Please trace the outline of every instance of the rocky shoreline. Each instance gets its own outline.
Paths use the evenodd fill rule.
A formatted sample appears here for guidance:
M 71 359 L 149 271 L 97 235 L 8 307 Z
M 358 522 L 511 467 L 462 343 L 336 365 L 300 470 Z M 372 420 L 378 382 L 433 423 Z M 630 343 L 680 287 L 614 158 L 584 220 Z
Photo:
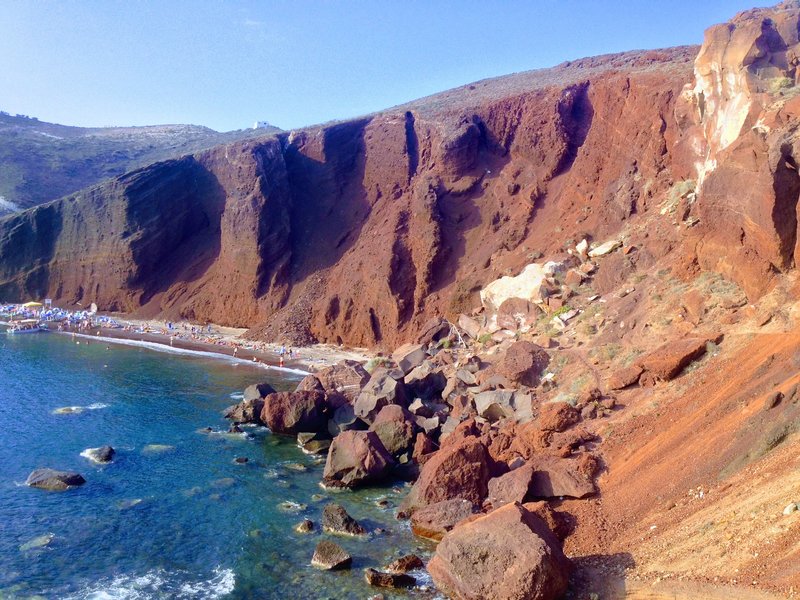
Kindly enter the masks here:
M 592 424 L 621 409 L 612 391 L 633 385 L 650 386 L 673 378 L 721 338 L 683 338 L 669 342 L 613 373 L 605 383 L 605 391 L 593 386 L 572 397 L 560 396 L 553 367 L 565 350 L 546 347 L 527 339 L 536 335 L 525 315 L 538 315 L 542 309 L 519 297 L 500 300 L 501 310 L 493 310 L 491 302 L 476 316 L 461 315 L 458 327 L 443 319 L 432 319 L 421 338 L 367 364 L 346 360 L 307 375 L 292 392 L 277 392 L 264 382 L 246 388 L 243 399 L 224 414 L 237 425 L 245 423 L 268 427 L 274 434 L 295 436 L 302 451 L 327 457 L 320 485 L 329 489 L 351 489 L 399 479 L 414 483 L 395 516 L 408 521 L 414 534 L 440 544 L 426 568 L 438 588 L 452 598 L 561 598 L 566 591 L 572 566 L 561 543 L 574 529 L 575 517 L 558 506 L 566 499 L 591 501 L 597 492 L 595 477 L 604 469 L 601 442 Z M 556 282 L 557 274 L 592 262 L 588 257 L 553 264 L 538 285 L 551 286 L 545 301 L 555 304 L 561 293 Z M 380 571 L 371 568 L 367 581 L 393 582 L 385 567 Z M 332 568 L 348 568 L 343 557 Z M 338 555 L 326 545 L 321 551 Z

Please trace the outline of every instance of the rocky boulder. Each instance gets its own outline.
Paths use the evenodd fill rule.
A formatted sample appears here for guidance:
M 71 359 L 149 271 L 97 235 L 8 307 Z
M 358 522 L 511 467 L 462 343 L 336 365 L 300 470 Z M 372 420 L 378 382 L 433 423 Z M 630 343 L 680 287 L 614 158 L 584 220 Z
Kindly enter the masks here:
M 517 298 L 533 302 L 541 302 L 546 295 L 547 285 L 547 273 L 544 265 L 533 263 L 526 266 L 519 275 L 514 277 L 506 276 L 492 282 L 480 291 L 481 301 L 484 307 L 493 312 L 497 312 L 500 306 L 510 298 Z
M 489 456 L 486 448 L 477 438 L 469 437 L 440 448 L 423 466 L 418 479 L 403 502 L 403 510 L 412 511 L 441 501 L 459 498 L 465 499 L 476 505 L 480 505 L 487 495 L 489 475 Z
M 438 541 L 449 531 L 453 529 L 457 524 L 477 513 L 477 508 L 473 503 L 462 498 L 454 498 L 425 506 L 413 512 L 410 519 L 412 531 L 417 536 Z
M 349 568 L 352 563 L 352 558 L 342 547 L 335 543 L 328 540 L 323 540 L 318 543 L 312 557 L 311 564 L 316 567 L 327 570 L 336 570 Z
M 530 496 L 538 498 L 553 498 L 560 497 L 583 498 L 594 494 L 596 490 L 593 477 L 596 466 L 594 458 L 587 455 L 577 458 L 561 458 L 544 455 L 536 455 L 531 459 L 530 464 L 534 471 L 530 486 Z
M 238 423 L 243 423 L 262 424 L 261 415 L 265 401 L 261 398 L 252 398 L 244 400 L 237 404 L 228 407 L 224 413 L 224 417 Z
M 112 462 L 115 451 L 113 447 L 107 445 L 96 448 L 88 448 L 80 453 L 82 456 L 98 464 L 106 464 Z
M 372 423 L 378 412 L 385 406 L 394 404 L 407 407 L 409 403 L 404 382 L 396 379 L 390 371 L 384 368 L 378 368 L 373 373 L 369 380 L 362 389 L 355 402 L 354 407 L 355 415 L 367 423 Z
M 405 375 L 409 373 L 415 368 L 422 364 L 427 357 L 427 353 L 424 345 L 420 344 L 404 344 L 395 350 L 392 355 L 392 358 Z
M 488 483 L 488 499 L 494 508 L 498 508 L 503 505 L 516 502 L 520 503 L 524 502 L 529 493 L 529 489 L 534 475 L 534 467 L 530 464 L 526 464 L 498 477 L 492 478 Z
M 394 461 L 384 447 L 376 433 L 365 431 L 345 431 L 337 436 L 330 447 L 323 475 L 323 484 L 330 487 L 355 487 L 359 485 L 379 480 L 386 476 Z
M 336 364 L 317 371 L 315 375 L 326 392 L 336 392 L 344 396 L 351 402 L 355 400 L 364 384 L 369 380 L 370 375 L 359 362 L 351 360 L 343 360 Z
M 408 554 L 410 555 L 405 555 L 397 559 L 385 567 L 385 570 L 392 573 L 406 573 L 410 571 L 424 568 L 424 564 L 421 558 L 414 554 Z
M 349 515 L 344 507 L 338 504 L 332 503 L 325 506 L 322 515 L 322 527 L 324 531 L 340 535 L 360 536 L 368 533 L 356 520 Z
M 75 487 L 83 485 L 86 481 L 80 474 L 73 472 L 58 471 L 50 468 L 41 468 L 33 471 L 28 477 L 26 481 L 26 485 L 51 491 L 63 491 Z
M 549 363 L 549 356 L 543 348 L 529 341 L 518 341 L 511 344 L 496 366 L 497 372 L 513 382 L 531 387 L 538 385 L 540 379 Z
M 428 570 L 438 588 L 451 598 L 470 600 L 480 599 L 491 600 L 558 600 L 566 591 L 572 565 L 564 554 L 558 540 L 541 519 L 518 504 L 509 504 L 486 515 L 459 526 L 444 536 L 428 566 Z
M 637 360 L 636 364 L 659 380 L 666 381 L 675 377 L 690 363 L 706 352 L 706 338 L 685 338 L 668 342 L 649 354 Z
M 566 402 L 548 402 L 541 405 L 538 420 L 539 427 L 542 431 L 559 432 L 563 431 L 575 424 L 580 420 L 580 414 L 576 409 Z
M 269 383 L 263 382 L 261 383 L 253 384 L 249 386 L 244 390 L 243 397 L 244 401 L 262 399 L 269 394 L 277 392 Z
M 414 428 L 413 417 L 404 407 L 397 405 L 387 405 L 380 410 L 369 429 L 377 434 L 386 450 L 393 456 L 398 456 L 408 451 L 414 443 Z
M 300 432 L 316 432 L 325 430 L 327 424 L 325 394 L 318 391 L 297 391 L 295 392 L 285 392 L 271 393 L 264 398 L 264 403 L 261 413 L 261 421 L 275 433 L 295 435 Z
M 369 585 L 377 587 L 396 588 L 407 588 L 412 587 L 417 584 L 415 578 L 409 575 L 401 573 L 391 573 L 378 571 L 372 568 L 367 568 L 365 571 L 365 579 Z
M 635 364 L 630 366 L 621 368 L 612 374 L 607 381 L 607 385 L 610 390 L 620 390 L 630 386 L 638 382 L 639 378 L 645 369 L 640 365 Z

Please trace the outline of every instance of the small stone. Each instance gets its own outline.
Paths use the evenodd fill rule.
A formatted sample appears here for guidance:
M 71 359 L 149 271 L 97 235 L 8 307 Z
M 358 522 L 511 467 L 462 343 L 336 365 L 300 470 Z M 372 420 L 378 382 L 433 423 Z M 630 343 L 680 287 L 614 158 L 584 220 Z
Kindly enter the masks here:
M 406 573 L 413 570 L 424 568 L 424 564 L 421 558 L 414 554 L 410 554 L 401 557 L 391 563 L 385 567 L 386 571 L 393 573 Z
M 304 519 L 304 520 L 295 525 L 294 530 L 299 533 L 309 533 L 313 531 L 314 525 L 313 521 L 308 519 Z
M 358 522 L 349 515 L 344 507 L 338 504 L 332 503 L 325 506 L 322 516 L 322 524 L 323 530 L 334 534 L 359 536 L 364 535 L 368 532 Z
M 342 547 L 335 543 L 327 540 L 323 540 L 317 544 L 311 562 L 312 565 L 318 568 L 329 570 L 345 569 L 350 567 L 352 563 L 352 558 Z
M 797 503 L 791 503 L 785 507 L 783 511 L 783 515 L 787 515 L 787 516 L 797 511 L 798 511 L 798 507 Z
M 237 464 L 244 464 L 248 462 L 250 458 L 246 457 L 236 457 L 233 461 Z
M 404 574 L 387 573 L 378 571 L 368 567 L 365 571 L 365 579 L 369 585 L 378 587 L 395 588 L 406 588 L 416 586 L 416 580 L 411 576 Z

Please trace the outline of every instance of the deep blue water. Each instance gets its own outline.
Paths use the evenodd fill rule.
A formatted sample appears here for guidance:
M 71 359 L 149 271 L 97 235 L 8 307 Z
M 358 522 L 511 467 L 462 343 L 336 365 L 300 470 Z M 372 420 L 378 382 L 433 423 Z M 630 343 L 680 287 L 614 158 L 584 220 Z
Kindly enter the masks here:
M 228 426 L 220 413 L 248 383 L 267 380 L 278 389 L 293 388 L 300 376 L 217 359 L 180 356 L 137 347 L 111 346 L 98 342 L 77 344 L 70 337 L 56 334 L 0 336 L 0 598 L 221 598 L 367 598 L 377 592 L 364 584 L 362 568 L 381 565 L 410 550 L 422 554 L 431 549 L 413 538 L 405 525 L 394 520 L 394 510 L 379 509 L 374 502 L 386 496 L 395 506 L 406 490 L 399 485 L 354 492 L 327 493 L 318 486 L 323 464 L 301 453 L 292 440 L 251 428 L 247 437 L 222 434 Z M 389 532 L 366 540 L 336 538 L 355 558 L 352 572 L 322 573 L 308 565 L 321 534 L 300 535 L 292 527 L 305 516 L 317 523 L 326 500 L 335 499 L 370 528 L 383 527 Z M 57 494 L 20 485 L 37 466 L 79 471 L 88 480 L 84 486 Z M 96 465 L 80 455 L 83 449 L 111 444 L 118 452 L 112 465 Z M 48 546 L 24 550 L 20 547 L 41 535 L 53 536 Z M 67 406 L 86 407 L 79 413 L 53 414 L 56 409 Z M 251 462 L 238 466 L 232 459 L 246 455 Z M 305 506 L 282 506 L 286 500 Z M 201 432 L 209 425 L 216 433 Z

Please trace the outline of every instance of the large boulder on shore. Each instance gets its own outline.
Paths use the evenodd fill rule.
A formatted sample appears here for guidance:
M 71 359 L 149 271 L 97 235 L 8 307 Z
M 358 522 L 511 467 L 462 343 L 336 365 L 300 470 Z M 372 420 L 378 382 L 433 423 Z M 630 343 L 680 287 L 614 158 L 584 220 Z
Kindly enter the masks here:
M 369 429 L 377 434 L 386 450 L 393 456 L 398 456 L 410 450 L 414 443 L 414 437 L 415 431 L 413 417 L 406 409 L 398 405 L 387 405 L 380 410 Z
M 497 372 L 512 382 L 535 388 L 549 363 L 549 354 L 540 346 L 528 341 L 517 341 L 510 345 L 505 354 L 498 362 L 496 366 Z
M 403 511 L 410 512 L 425 506 L 446 500 L 461 498 L 479 506 L 487 496 L 490 473 L 488 451 L 478 438 L 469 437 L 439 449 L 423 466 L 418 479 L 403 502 Z
M 293 392 L 279 392 L 270 394 L 265 397 L 260 417 L 262 422 L 266 425 L 275 433 L 295 435 L 300 432 L 318 432 L 327 430 L 325 393 L 317 391 L 297 391 Z
M 415 511 L 411 516 L 410 520 L 412 532 L 417 536 L 437 541 L 441 540 L 446 533 L 450 531 L 462 521 L 478 512 L 476 506 L 471 502 L 462 498 L 455 498 L 426 506 Z
M 567 588 L 571 566 L 569 559 L 564 554 L 558 540 L 539 517 L 515 503 L 507 505 L 488 514 L 457 527 L 444 536 L 428 566 L 428 570 L 438 588 L 450 598 L 466 600 L 555 600 L 562 597 Z
M 365 370 L 361 363 L 351 360 L 342 360 L 340 362 L 317 371 L 314 375 L 326 392 L 331 393 L 335 392 L 342 395 L 350 402 L 354 401 L 370 377 L 369 373 Z
M 244 389 L 243 400 L 253 400 L 262 399 L 269 394 L 277 392 L 269 383 L 263 382 L 261 383 L 253 384 Z
M 587 453 L 575 458 L 562 458 L 545 455 L 536 455 L 528 462 L 533 471 L 529 489 L 530 497 L 545 498 L 565 497 L 578 498 L 584 498 L 595 493 L 596 489 L 593 477 L 597 466 L 595 458 Z
M 264 402 L 263 398 L 247 398 L 238 403 L 227 408 L 224 414 L 224 417 L 238 423 L 243 423 L 262 424 L 261 417 L 261 413 L 264 406 Z
M 323 475 L 323 484 L 329 487 L 353 487 L 382 479 L 394 463 L 391 455 L 387 452 L 376 433 L 369 431 L 356 431 L 352 430 L 341 433 L 334 439 L 329 451 Z
M 63 491 L 73 487 L 82 485 L 87 482 L 80 474 L 73 472 L 60 471 L 48 468 L 41 468 L 33 471 L 28 477 L 26 481 L 26 485 L 51 491 Z
M 354 404 L 355 415 L 370 425 L 381 409 L 388 405 L 399 405 L 407 408 L 409 401 L 404 382 L 395 378 L 392 372 L 384 368 L 380 368 L 375 370 L 367 383 L 362 389 Z

